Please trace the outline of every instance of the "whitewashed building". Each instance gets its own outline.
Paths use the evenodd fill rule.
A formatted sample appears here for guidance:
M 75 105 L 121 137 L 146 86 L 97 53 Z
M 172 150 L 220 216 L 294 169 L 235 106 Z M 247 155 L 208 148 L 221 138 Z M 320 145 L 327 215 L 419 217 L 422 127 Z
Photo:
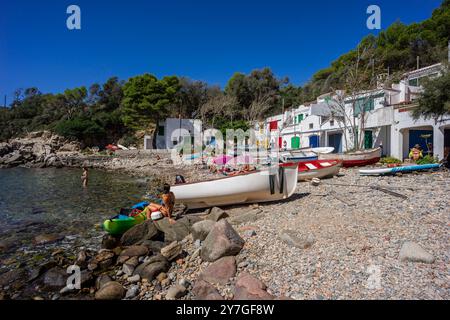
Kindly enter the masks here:
M 350 98 L 345 98 L 345 111 L 349 117 L 339 117 L 333 102 L 336 95 L 328 94 L 319 97 L 316 102 L 287 111 L 283 114 L 271 117 L 264 121 L 265 134 L 277 137 L 277 142 L 270 138 L 272 144 L 277 143 L 280 148 L 295 149 L 305 147 L 333 146 L 336 152 L 344 152 L 353 148 L 353 139 L 348 128 L 348 119 L 354 120 L 353 105 L 357 111 L 364 107 L 365 113 L 365 122 L 363 138 L 365 148 L 369 148 L 381 146 L 384 156 L 391 156 L 401 159 L 407 158 L 410 149 L 416 144 L 420 144 L 423 150 L 441 159 L 450 152 L 450 116 L 437 124 L 433 119 L 426 120 L 422 118 L 414 120 L 410 111 L 417 106 L 417 99 L 421 90 L 420 84 L 423 78 L 439 76 L 443 69 L 443 64 L 438 64 L 403 74 L 402 80 L 388 88 L 381 88 L 360 93 Z M 358 111 L 356 118 L 357 124 L 361 116 Z M 346 119 L 347 127 L 342 120 Z M 348 132 L 343 132 L 346 126 Z
M 202 131 L 202 120 L 191 119 L 167 118 L 163 121 L 159 122 L 156 132 L 156 149 L 172 149 L 179 144 L 183 142 L 190 142 L 194 145 L 194 136 L 200 136 Z M 153 149 L 152 144 L 152 136 L 146 136 L 144 140 L 144 149 Z

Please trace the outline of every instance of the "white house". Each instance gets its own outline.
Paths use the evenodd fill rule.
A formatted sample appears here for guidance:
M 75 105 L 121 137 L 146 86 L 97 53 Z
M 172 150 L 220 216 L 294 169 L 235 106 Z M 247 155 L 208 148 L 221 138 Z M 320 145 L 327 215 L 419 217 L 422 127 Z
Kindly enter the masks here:
M 189 139 L 192 144 L 194 143 L 194 136 L 200 137 L 202 130 L 202 121 L 194 119 L 167 118 L 163 121 L 160 121 L 156 132 L 156 149 L 172 149 L 180 143 Z M 152 149 L 152 137 L 146 136 L 144 140 L 144 149 Z
M 421 91 L 420 84 L 423 78 L 439 76 L 443 69 L 442 63 L 405 73 L 400 82 L 388 88 L 383 87 L 358 94 L 344 99 L 346 117 L 342 117 L 343 114 L 338 112 L 337 104 L 334 102 L 340 93 L 324 95 L 318 98 L 316 103 L 301 106 L 295 109 L 287 111 L 283 114 L 266 119 L 265 124 L 266 133 L 275 132 L 280 136 L 277 141 L 271 141 L 278 144 L 280 148 L 294 149 L 304 147 L 331 146 L 335 148 L 335 152 L 344 152 L 353 148 L 353 138 L 348 130 L 344 132 L 345 127 L 350 127 L 349 122 L 356 118 L 357 128 L 361 118 L 360 111 L 363 107 L 365 111 L 364 132 L 364 147 L 369 148 L 381 146 L 385 156 L 389 155 L 401 159 L 407 158 L 409 151 L 415 144 L 419 144 L 425 152 L 429 152 L 441 159 L 450 152 L 450 117 L 438 123 L 431 119 L 427 120 L 421 118 L 415 121 L 411 114 L 411 110 L 418 105 L 416 101 Z M 355 118 L 353 114 L 353 105 L 358 113 Z

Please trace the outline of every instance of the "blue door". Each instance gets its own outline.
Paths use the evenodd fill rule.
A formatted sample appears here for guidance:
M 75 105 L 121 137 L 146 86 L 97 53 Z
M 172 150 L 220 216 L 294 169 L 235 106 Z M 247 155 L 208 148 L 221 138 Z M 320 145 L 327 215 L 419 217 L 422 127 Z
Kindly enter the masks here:
M 315 135 L 313 135 L 309 137 L 309 145 L 311 148 L 315 148 L 319 147 L 319 136 Z
M 423 151 L 423 155 L 425 156 L 426 155 L 428 150 L 427 145 L 427 143 L 433 143 L 433 131 L 431 130 L 409 130 L 409 150 L 415 146 L 416 144 L 420 145 Z
M 328 137 L 328 146 L 330 147 L 334 147 L 334 149 L 333 153 L 337 153 L 342 152 L 342 134 L 340 133 L 336 133 L 338 134 L 330 134 Z

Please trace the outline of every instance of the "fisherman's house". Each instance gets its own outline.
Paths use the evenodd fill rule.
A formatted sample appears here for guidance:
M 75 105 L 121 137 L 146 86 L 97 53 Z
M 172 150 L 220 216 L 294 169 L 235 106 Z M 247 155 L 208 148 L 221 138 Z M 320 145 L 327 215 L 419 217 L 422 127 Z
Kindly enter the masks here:
M 402 81 L 387 88 L 380 85 L 378 89 L 364 92 L 342 99 L 342 103 L 336 104 L 336 97 L 329 94 L 319 97 L 316 102 L 298 107 L 267 119 L 260 127 L 270 139 L 268 143 L 272 145 L 277 144 L 279 148 L 294 149 L 306 147 L 317 147 L 330 146 L 335 148 L 335 152 L 344 152 L 353 148 L 353 140 L 349 129 L 354 116 L 359 120 L 361 111 L 365 109 L 364 142 L 364 148 L 382 147 L 384 156 L 391 156 L 401 159 L 407 158 L 410 148 L 417 144 L 421 145 L 425 153 L 429 153 L 441 159 L 450 152 L 450 118 L 446 118 L 436 124 L 434 119 L 426 120 L 422 118 L 414 121 L 410 111 L 417 106 L 417 99 L 421 90 L 421 83 L 424 78 L 440 76 L 443 68 L 442 63 L 426 67 L 403 74 Z M 337 105 L 345 106 L 346 117 L 341 114 Z M 352 115 L 354 105 L 356 114 Z
M 172 149 L 181 143 L 190 143 L 194 144 L 194 135 L 200 136 L 202 129 L 202 120 L 192 119 L 168 118 L 159 122 L 156 133 L 156 149 Z M 151 136 L 145 136 L 144 141 L 144 149 L 153 149 L 152 138 Z

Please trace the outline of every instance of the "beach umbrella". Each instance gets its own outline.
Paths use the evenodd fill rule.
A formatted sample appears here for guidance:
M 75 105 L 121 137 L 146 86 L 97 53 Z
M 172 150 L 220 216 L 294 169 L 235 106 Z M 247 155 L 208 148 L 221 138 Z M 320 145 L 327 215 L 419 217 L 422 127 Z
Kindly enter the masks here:
M 234 165 L 232 166 L 247 164 L 255 164 L 256 162 L 254 158 L 252 156 L 248 155 L 241 155 L 239 156 L 238 156 L 229 160 L 226 164 L 229 165 Z
M 217 165 L 225 165 L 229 160 L 233 158 L 232 156 L 225 155 L 221 155 L 214 158 L 213 163 Z

